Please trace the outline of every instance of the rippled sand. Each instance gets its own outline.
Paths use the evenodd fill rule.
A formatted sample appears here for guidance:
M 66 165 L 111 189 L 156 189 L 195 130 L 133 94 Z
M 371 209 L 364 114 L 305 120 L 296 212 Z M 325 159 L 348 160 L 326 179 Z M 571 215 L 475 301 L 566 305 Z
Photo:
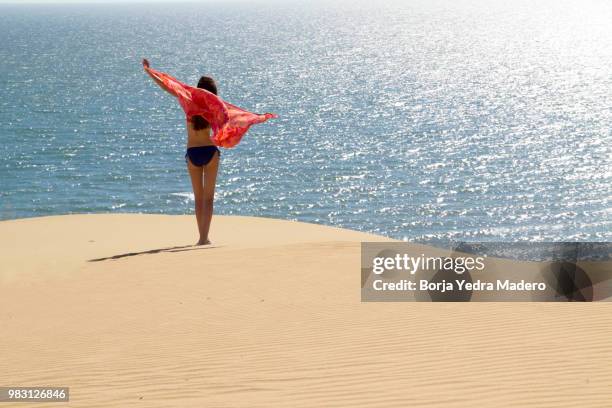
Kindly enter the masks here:
M 71 407 L 348 407 L 462 407 L 485 406 L 508 407 L 608 407 L 612 382 L 612 318 L 607 304 L 473 303 L 469 304 L 391 303 L 360 303 L 360 241 L 384 238 L 345 230 L 278 220 L 243 217 L 215 217 L 213 224 L 214 247 L 190 247 L 195 238 L 195 223 L 190 216 L 118 215 L 75 215 L 0 222 L 1 267 L 0 272 L 0 385 L 70 386 Z

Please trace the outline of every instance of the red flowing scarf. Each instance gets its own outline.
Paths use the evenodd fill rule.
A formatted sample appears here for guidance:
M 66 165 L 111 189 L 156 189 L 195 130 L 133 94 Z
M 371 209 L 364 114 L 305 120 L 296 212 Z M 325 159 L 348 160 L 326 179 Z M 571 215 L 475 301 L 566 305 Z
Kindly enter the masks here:
M 258 114 L 250 112 L 224 101 L 216 95 L 206 90 L 186 85 L 167 74 L 150 68 L 145 68 L 176 95 L 189 121 L 193 115 L 200 115 L 210 123 L 213 134 L 211 138 L 214 144 L 221 147 L 228 148 L 236 146 L 252 125 L 264 122 L 272 118 L 279 117 L 272 113 Z

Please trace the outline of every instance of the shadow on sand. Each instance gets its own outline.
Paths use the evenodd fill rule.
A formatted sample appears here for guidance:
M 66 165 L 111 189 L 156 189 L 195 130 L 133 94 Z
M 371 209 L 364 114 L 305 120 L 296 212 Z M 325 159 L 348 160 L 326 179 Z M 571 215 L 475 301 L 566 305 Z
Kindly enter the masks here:
M 132 252 L 120 254 L 115 255 L 101 258 L 89 259 L 88 262 L 98 262 L 102 261 L 119 259 L 133 256 L 150 254 L 154 254 L 166 252 L 180 252 L 198 250 L 202 250 L 209 249 L 218 248 L 218 246 L 212 245 L 203 245 L 199 246 L 193 245 L 185 245 L 183 246 L 178 246 L 155 249 L 137 252 Z

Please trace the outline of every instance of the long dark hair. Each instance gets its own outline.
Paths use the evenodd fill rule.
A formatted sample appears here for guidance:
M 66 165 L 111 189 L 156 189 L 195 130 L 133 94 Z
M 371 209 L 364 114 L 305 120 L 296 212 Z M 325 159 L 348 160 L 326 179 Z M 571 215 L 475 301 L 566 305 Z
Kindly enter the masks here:
M 199 79 L 197 86 L 199 88 L 204 89 L 216 95 L 218 91 L 217 92 L 217 87 L 213 77 L 203 76 Z M 210 126 L 209 122 L 200 115 L 193 115 L 192 118 L 192 125 L 194 130 L 199 130 L 207 128 Z

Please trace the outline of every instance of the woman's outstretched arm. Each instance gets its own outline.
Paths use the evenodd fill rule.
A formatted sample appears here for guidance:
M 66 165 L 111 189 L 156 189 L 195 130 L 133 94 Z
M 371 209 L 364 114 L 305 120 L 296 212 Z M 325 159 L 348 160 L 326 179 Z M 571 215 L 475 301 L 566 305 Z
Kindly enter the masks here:
M 177 96 L 175 92 L 171 89 L 166 86 L 163 82 L 151 73 L 148 69 L 150 65 L 148 60 L 146 59 L 142 59 L 142 64 L 146 73 L 164 90 L 172 95 L 176 97 Z

